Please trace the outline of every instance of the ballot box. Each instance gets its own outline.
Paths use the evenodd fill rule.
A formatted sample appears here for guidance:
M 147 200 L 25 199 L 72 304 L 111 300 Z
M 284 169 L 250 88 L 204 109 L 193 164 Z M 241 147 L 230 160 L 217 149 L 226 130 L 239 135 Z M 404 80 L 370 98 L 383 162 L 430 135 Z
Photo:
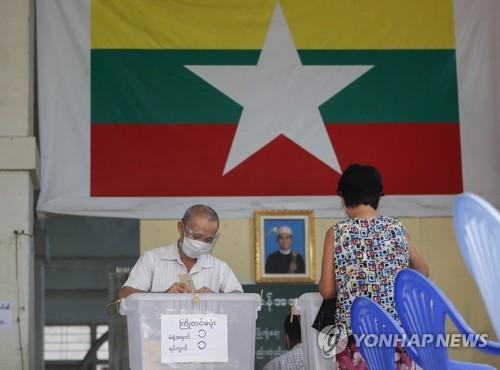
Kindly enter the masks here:
M 304 358 L 306 369 L 313 370 L 329 370 L 336 369 L 334 351 L 330 351 L 328 339 L 324 336 L 318 340 L 319 333 L 312 326 L 322 302 L 323 299 L 319 293 L 303 293 L 297 300 L 295 304 L 295 313 L 300 316 L 302 343 L 303 341 Z
M 254 369 L 255 337 L 256 321 L 261 302 L 260 296 L 256 294 L 235 293 L 225 294 L 180 294 L 158 293 L 137 293 L 131 295 L 121 302 L 120 313 L 127 316 L 130 370 L 185 369 Z

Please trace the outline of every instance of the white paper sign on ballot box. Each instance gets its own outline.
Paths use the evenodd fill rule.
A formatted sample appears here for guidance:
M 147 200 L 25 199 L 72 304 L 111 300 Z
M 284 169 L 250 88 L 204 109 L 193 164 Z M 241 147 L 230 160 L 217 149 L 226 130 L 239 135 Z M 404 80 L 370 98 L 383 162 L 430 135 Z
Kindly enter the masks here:
M 161 363 L 210 362 L 228 362 L 228 326 L 227 315 L 213 314 L 165 314 L 161 316 Z

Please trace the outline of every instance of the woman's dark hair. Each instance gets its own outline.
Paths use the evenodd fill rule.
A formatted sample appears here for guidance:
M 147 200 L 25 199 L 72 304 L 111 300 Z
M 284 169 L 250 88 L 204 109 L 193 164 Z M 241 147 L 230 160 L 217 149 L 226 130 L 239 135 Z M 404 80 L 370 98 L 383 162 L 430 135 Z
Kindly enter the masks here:
M 356 164 L 352 164 L 342 174 L 337 187 L 337 192 L 344 200 L 346 207 L 355 207 L 362 204 L 365 205 L 369 205 L 377 210 L 380 198 L 383 194 L 382 178 L 379 172 L 375 167 L 368 165 Z

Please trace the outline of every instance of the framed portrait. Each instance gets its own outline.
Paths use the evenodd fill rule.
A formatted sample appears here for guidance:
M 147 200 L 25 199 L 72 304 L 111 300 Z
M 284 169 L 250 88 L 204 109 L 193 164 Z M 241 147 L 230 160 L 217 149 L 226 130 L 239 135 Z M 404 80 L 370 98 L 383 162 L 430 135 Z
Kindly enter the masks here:
M 255 210 L 256 270 L 256 282 L 280 283 L 305 282 L 315 282 L 314 251 L 314 223 L 312 210 Z

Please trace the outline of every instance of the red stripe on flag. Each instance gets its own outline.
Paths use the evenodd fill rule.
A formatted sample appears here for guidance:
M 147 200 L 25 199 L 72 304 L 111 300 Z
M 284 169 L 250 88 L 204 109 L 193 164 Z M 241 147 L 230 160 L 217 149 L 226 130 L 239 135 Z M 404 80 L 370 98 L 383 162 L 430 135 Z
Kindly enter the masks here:
M 91 196 L 218 196 L 297 195 L 334 195 L 339 175 L 323 163 L 285 137 L 281 135 L 224 176 L 222 172 L 236 129 L 236 125 L 180 124 L 93 124 L 91 130 Z M 451 194 L 462 192 L 459 138 L 459 126 L 455 124 L 345 124 L 326 125 L 342 169 L 353 162 L 371 163 L 381 169 L 387 194 Z
M 460 146 L 460 136 L 459 125 L 455 123 L 433 123 L 425 124 L 417 123 L 389 124 L 338 124 L 328 125 L 328 131 L 342 168 L 346 168 L 350 163 L 359 162 L 372 164 L 379 169 L 382 174 L 385 193 L 393 195 L 424 194 L 456 194 L 463 191 Z

